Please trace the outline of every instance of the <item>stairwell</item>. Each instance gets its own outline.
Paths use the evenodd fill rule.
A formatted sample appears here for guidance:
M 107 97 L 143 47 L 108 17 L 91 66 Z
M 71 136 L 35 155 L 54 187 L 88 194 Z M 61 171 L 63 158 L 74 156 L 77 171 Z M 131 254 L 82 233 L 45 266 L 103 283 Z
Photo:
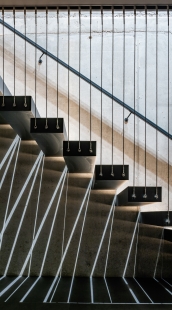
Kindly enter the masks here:
M 14 113 L 8 110 L 1 112 L 2 116 L 7 116 L 12 128 L 0 114 L 0 229 L 1 233 L 0 248 L 0 304 L 3 309 L 26 309 L 33 306 L 36 310 L 55 306 L 59 309 L 75 309 L 80 308 L 109 309 L 114 308 L 119 309 L 142 308 L 142 309 L 171 307 L 172 299 L 172 266 L 171 262 L 172 242 L 163 235 L 164 226 L 150 222 L 148 223 L 140 220 L 143 211 L 152 210 L 159 214 L 161 206 L 157 199 L 151 198 L 157 204 L 149 205 L 149 200 L 145 202 L 141 189 L 135 200 L 132 196 L 127 182 L 115 179 L 115 189 L 103 189 L 104 185 L 92 182 L 93 173 L 70 173 L 68 163 L 77 164 L 82 161 L 82 168 L 87 159 L 88 168 L 94 170 L 95 159 L 79 156 L 81 160 L 75 159 L 67 162 L 66 158 L 62 156 L 62 143 L 66 136 L 65 130 L 61 133 L 52 131 L 46 133 L 44 122 L 47 118 L 39 118 L 43 132 L 39 132 L 34 129 L 34 117 L 35 104 L 30 96 L 31 102 L 31 109 L 27 112 L 22 110 Z M 129 136 L 132 126 L 125 129 L 125 155 L 122 144 L 122 131 L 117 128 L 123 125 L 123 118 L 121 124 L 117 125 L 113 133 L 116 138 L 115 142 L 116 160 L 121 160 L 123 153 L 130 161 L 130 168 L 133 163 L 133 143 Z M 112 126 L 104 119 L 103 124 L 103 138 L 105 158 L 109 158 L 111 139 L 109 135 Z M 138 165 L 138 183 L 143 180 L 144 150 L 139 139 L 136 154 L 136 165 Z M 78 105 L 72 97 L 71 102 L 71 122 L 73 126 L 71 132 L 72 139 L 78 126 Z M 151 186 L 153 178 L 151 174 L 155 175 L 155 153 L 147 153 L 148 178 Z M 81 125 L 85 129 L 84 135 L 88 134 L 88 124 L 89 116 L 88 107 L 82 106 L 81 110 L 83 119 Z M 94 122 L 93 128 L 94 136 L 99 139 L 100 116 L 95 110 L 93 114 Z M 162 171 L 167 169 L 167 162 L 159 158 L 158 164 L 160 177 L 166 186 L 167 180 Z M 62 113 L 67 117 L 67 95 L 59 92 L 61 100 L 59 104 Z M 43 98 L 45 84 L 40 73 L 37 80 L 42 87 L 38 88 L 39 97 Z M 12 109 L 13 97 L 4 83 L 6 93 Z M 1 100 L 2 96 L 3 79 L 0 78 Z M 23 106 L 23 96 L 16 97 Z M 23 131 L 25 135 L 21 140 L 18 135 Z M 143 115 L 136 113 L 139 118 L 145 121 Z M 29 127 L 30 117 L 32 117 L 31 132 Z M 54 154 L 45 154 L 49 148 Z M 101 184 L 109 185 L 113 179 Z M 30 83 L 31 71 L 29 67 L 29 82 Z M 164 130 L 158 127 L 159 131 L 164 134 Z M 101 89 L 96 83 L 96 91 Z M 127 106 L 116 98 L 118 103 Z M 111 94 L 107 92 L 107 96 L 111 99 Z M 117 190 L 122 185 L 120 194 Z M 87 78 L 83 76 L 84 81 L 88 82 Z M 52 91 L 54 86 L 48 85 Z M 162 199 L 166 195 L 162 191 Z M 38 109 L 35 116 L 39 117 Z M 10 26 L 10 32 L 15 30 Z M 142 157 L 139 163 L 139 153 Z M 129 171 L 127 177 L 124 181 L 128 181 Z M 127 195 L 132 197 L 130 202 Z M 40 106 L 43 111 L 42 100 Z M 78 154 L 78 140 L 76 153 Z M 8 72 L 10 66 L 8 62 Z M 122 112 L 118 110 L 120 116 Z
M 30 291 L 23 302 L 43 302 L 45 296 L 52 284 L 66 247 L 68 243 L 67 251 L 57 279 L 60 280 L 55 290 L 55 286 L 48 300 L 59 304 L 64 303 L 70 298 L 70 303 L 91 303 L 90 275 L 93 269 L 92 287 L 94 296 L 93 304 L 96 308 L 96 303 L 124 303 L 141 303 L 149 302 L 151 297 L 154 303 L 171 300 L 167 291 L 158 300 L 152 293 L 152 288 L 157 285 L 160 291 L 170 287 L 169 283 L 162 282 L 164 286 L 154 280 L 149 279 L 154 276 L 155 266 L 157 269 L 155 275 L 157 279 L 161 278 L 162 266 L 162 244 L 159 250 L 163 228 L 140 223 L 136 226 L 139 210 L 138 206 L 114 206 L 114 213 L 112 207 L 115 191 L 91 189 L 89 200 L 86 193 L 92 174 L 66 174 L 57 190 L 57 185 L 66 165 L 62 157 L 43 157 L 38 146 L 33 140 L 23 141 L 18 140 L 1 189 L 1 232 L 3 227 L 7 202 L 10 196 L 6 221 L 14 209 L 14 211 L 1 239 L 0 268 L 1 277 L 6 276 L 0 281 L 2 293 L 9 284 L 14 282 L 1 297 L 0 301 L 18 302 Z M 1 163 L 16 137 L 14 130 L 1 119 L 0 131 L 1 155 Z M 166 281 L 171 272 L 171 242 L 163 240 L 163 276 Z M 25 268 L 23 270 L 22 277 L 18 278 L 29 251 L 38 232 L 47 210 L 53 198 L 51 206 Z M 15 143 L 9 153 L 8 158 L 1 170 L 1 180 L 13 150 Z M 69 244 L 68 244 L 77 216 L 83 202 L 83 207 Z M 32 170 L 37 160 L 38 161 L 34 171 Z M 106 278 L 104 278 L 105 267 L 106 263 Z M 71 295 L 69 294 L 72 282 L 72 288 Z M 131 287 L 135 297 L 130 292 Z M 134 274 L 138 282 L 133 279 Z M 76 255 L 79 250 L 76 264 Z M 149 282 L 153 281 L 150 287 Z

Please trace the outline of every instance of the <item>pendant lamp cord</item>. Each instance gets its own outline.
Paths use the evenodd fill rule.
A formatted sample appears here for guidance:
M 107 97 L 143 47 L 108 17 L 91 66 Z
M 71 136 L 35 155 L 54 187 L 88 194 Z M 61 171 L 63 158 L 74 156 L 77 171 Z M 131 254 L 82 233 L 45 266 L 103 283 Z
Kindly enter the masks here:
M 35 46 L 35 118 L 34 129 L 37 129 L 36 113 L 36 109 L 37 111 L 36 106 L 37 102 L 36 89 L 37 83 L 36 85 L 37 79 L 37 50 Z M 35 7 L 35 44 L 37 44 L 37 7 Z
M 169 138 L 170 124 L 170 71 L 169 73 L 170 60 L 169 56 L 170 52 L 170 46 L 169 37 L 170 33 L 169 28 L 169 6 L 167 7 L 167 11 L 168 17 L 167 15 L 168 21 L 168 217 L 167 217 L 169 222 L 170 218 L 170 210 L 169 212 L 170 205 L 170 201 L 169 197 L 170 193 L 170 142 Z
M 101 7 L 101 27 L 102 25 L 101 32 L 101 131 L 100 136 L 101 134 L 100 147 L 100 171 L 99 175 L 101 176 L 103 175 L 102 170 L 102 138 L 103 140 L 102 134 L 103 130 L 102 129 L 102 100 L 103 102 L 102 97 L 102 90 L 103 74 L 103 7 Z
M 59 103 L 58 100 L 58 96 L 59 84 L 58 86 L 59 82 L 59 65 L 57 61 L 57 116 L 56 129 L 59 129 L 58 116 L 58 107 Z M 59 58 L 59 9 L 57 6 L 57 58 Z
M 123 5 L 123 102 L 125 102 L 125 8 Z M 125 177 L 124 160 L 124 145 L 125 147 L 124 143 L 125 135 L 124 118 L 125 118 L 124 115 L 124 104 L 123 107 L 123 166 L 122 177 Z
M 69 67 L 70 63 L 70 7 L 68 7 L 68 67 Z M 69 98 L 70 100 L 69 93 L 69 79 L 70 75 L 69 75 L 70 73 L 69 68 L 68 68 L 68 144 L 67 149 L 68 153 L 70 151 L 69 144 L 69 114 L 70 112 L 69 107 L 70 109 L 69 102 L 70 101 Z
M 114 78 L 114 7 L 112 7 L 112 97 L 113 98 L 113 94 Z M 114 143 L 113 128 L 113 123 L 114 113 L 113 100 L 112 98 L 112 160 L 111 174 L 112 178 L 114 176 L 113 161 L 113 147 Z
M 147 128 L 146 124 L 147 110 L 147 7 L 145 7 L 145 191 L 143 197 L 144 198 L 146 199 L 147 198 L 146 185 L 146 168 L 147 164 L 146 160 L 147 144 Z
M 79 6 L 79 143 L 78 152 L 81 152 L 80 139 L 80 106 L 81 98 L 80 100 L 81 95 L 81 91 L 80 86 L 81 82 L 80 80 L 81 64 L 81 9 Z
M 25 80 L 24 84 L 25 82 L 24 86 L 25 96 L 24 103 L 24 107 L 27 107 L 26 92 L 26 39 L 25 42 L 25 77 L 24 82 Z M 25 32 L 25 39 L 26 37 L 26 6 L 24 9 L 24 18 Z
M 48 129 L 48 125 L 47 114 L 48 96 L 48 88 L 47 90 L 48 86 L 47 84 L 48 76 L 48 63 L 47 65 L 48 60 L 47 53 L 46 54 L 46 120 L 45 129 Z M 48 48 L 48 9 L 46 6 L 46 51 Z
M 13 15 L 14 29 L 14 98 L 13 107 L 16 107 L 16 103 L 15 92 L 15 74 L 16 76 L 15 72 L 16 74 L 15 69 L 15 7 L 13 7 Z
M 6 106 L 5 105 L 4 98 L 4 87 L 5 89 L 4 84 L 4 6 L 2 9 L 3 26 L 3 98 L 2 107 Z
M 135 110 L 136 104 L 135 87 L 135 70 L 136 54 L 136 7 L 134 7 L 134 112 Z M 136 141 L 135 122 L 135 113 L 134 116 L 134 157 L 133 162 L 134 160 L 133 167 L 133 191 L 132 198 L 136 199 L 135 188 L 135 153 L 136 149 L 135 145 Z
M 158 118 L 158 6 L 156 6 L 156 126 L 157 128 Z M 155 199 L 158 199 L 158 191 L 157 187 L 158 171 L 158 132 L 156 127 L 156 188 Z
M 92 152 L 92 144 L 91 140 L 92 136 L 91 138 L 92 122 L 91 114 L 92 112 L 92 91 L 91 84 L 92 72 L 91 68 L 92 64 L 92 52 L 91 54 L 92 46 L 92 26 L 91 28 L 92 24 L 92 7 L 90 7 L 90 148 L 89 150 L 91 154 Z

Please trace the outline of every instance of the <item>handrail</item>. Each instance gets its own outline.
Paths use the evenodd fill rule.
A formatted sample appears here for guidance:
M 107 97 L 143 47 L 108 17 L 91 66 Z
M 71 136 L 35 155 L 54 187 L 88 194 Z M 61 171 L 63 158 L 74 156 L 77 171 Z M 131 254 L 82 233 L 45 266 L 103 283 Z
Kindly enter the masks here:
M 154 123 L 143 115 L 122 101 L 118 98 L 114 96 L 106 90 L 82 74 L 54 55 L 27 37 L 17 30 L 15 29 L 7 23 L 0 19 L 0 24 L 1 24 L 27 42 L 39 50 L 44 54 L 46 55 L 57 62 L 70 71 L 95 88 L 104 94 L 108 97 L 112 99 L 131 113 L 135 115 L 142 120 L 170 139 L 172 139 L 172 135 L 156 124 Z

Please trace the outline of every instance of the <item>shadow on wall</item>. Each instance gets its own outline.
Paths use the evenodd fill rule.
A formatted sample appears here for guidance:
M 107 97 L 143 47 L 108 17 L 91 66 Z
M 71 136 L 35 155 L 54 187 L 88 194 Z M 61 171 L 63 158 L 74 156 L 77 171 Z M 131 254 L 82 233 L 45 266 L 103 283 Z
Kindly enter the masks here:
M 158 159 L 158 177 L 167 183 L 168 167 L 168 163 L 161 159 Z M 150 152 L 146 152 L 147 170 L 155 175 L 156 173 L 156 167 L 155 163 L 156 159 L 155 155 Z M 114 137 L 114 146 L 122 153 L 123 151 L 122 136 L 120 128 L 115 128 L 113 133 Z M 27 87 L 33 90 L 35 89 L 35 80 L 34 82 L 35 72 L 30 65 L 27 65 Z M 38 71 L 37 74 L 37 91 L 38 95 L 42 97 L 45 91 L 46 85 L 45 77 L 42 77 Z M 60 90 L 59 95 L 59 109 L 67 115 L 68 110 L 67 103 L 67 92 L 66 94 Z M 136 145 L 136 163 L 144 167 L 145 163 L 145 150 L 140 146 Z M 74 121 L 78 122 L 78 103 L 75 99 L 70 99 L 70 116 Z M 133 152 L 134 146 L 132 141 L 126 136 L 124 140 L 125 150 L 125 154 L 133 161 Z M 111 136 L 111 128 L 105 120 L 103 123 L 103 139 L 111 146 L 112 139 Z M 99 117 L 92 113 L 92 131 L 100 138 L 100 129 L 101 123 Z M 81 125 L 85 127 L 87 131 L 90 118 L 89 111 L 81 106 Z M 5 52 L 5 62 L 13 66 L 13 59 L 14 55 L 10 51 L 10 45 L 7 43 L 4 44 L 6 45 Z M 56 101 L 57 91 L 55 85 L 48 79 L 48 93 L 51 94 L 51 100 Z M 19 73 L 22 77 L 24 68 L 24 63 L 16 54 L 16 77 Z M 172 172 L 171 165 L 170 168 L 170 176 Z M 172 186 L 172 178 L 170 181 L 170 186 Z M 56 106 L 56 102 L 51 102 L 55 106 Z M 2 52 L 2 45 L 0 48 Z M 122 164 L 122 157 L 121 162 Z

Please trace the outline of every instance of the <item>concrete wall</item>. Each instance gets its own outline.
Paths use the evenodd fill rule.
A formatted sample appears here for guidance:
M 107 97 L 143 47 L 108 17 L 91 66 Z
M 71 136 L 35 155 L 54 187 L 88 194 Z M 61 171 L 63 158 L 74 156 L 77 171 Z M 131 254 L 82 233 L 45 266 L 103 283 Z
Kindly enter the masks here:
M 167 62 L 167 12 L 162 10 L 159 14 L 158 39 L 158 118 L 158 125 L 168 131 Z M 147 84 L 147 117 L 156 122 L 156 117 L 156 41 L 156 25 L 155 12 L 151 11 L 148 14 L 148 61 Z M 136 55 L 136 109 L 144 115 L 145 111 L 145 85 L 144 81 L 145 69 L 145 17 L 143 11 L 137 11 Z M 130 106 L 134 107 L 134 68 L 134 40 L 133 33 L 134 21 L 133 12 L 126 11 L 126 47 L 125 70 L 125 88 L 124 101 Z M 113 91 L 115 96 L 123 101 L 123 25 L 122 12 L 115 11 L 114 17 L 114 84 Z M 163 203 L 142 208 L 146 210 L 167 209 L 167 186 L 168 167 L 167 163 L 168 147 L 168 139 L 158 132 L 158 185 L 163 187 Z M 104 15 L 104 36 L 103 55 L 103 88 L 112 93 L 112 79 L 111 75 L 112 61 L 112 29 L 110 12 L 106 11 Z M 101 81 L 101 20 L 99 11 L 94 11 L 92 22 L 92 80 L 100 85 Z M 145 139 L 145 124 L 136 118 L 136 185 L 144 185 Z M 103 164 L 111 164 L 111 129 L 112 107 L 111 100 L 103 95 Z M 78 140 L 78 78 L 70 72 L 70 121 L 69 136 L 70 140 Z M 156 156 L 156 131 L 147 125 L 147 141 L 146 148 L 147 168 L 146 173 L 147 185 L 155 186 L 156 172 L 155 160 Z M 114 164 L 122 164 L 123 138 L 123 109 L 114 101 Z M 81 18 L 82 41 L 81 46 L 81 72 L 89 78 L 89 62 L 90 58 L 89 51 L 90 42 L 89 33 L 89 12 L 83 11 Z M 37 62 L 41 54 L 38 50 L 36 54 L 37 74 L 36 103 L 41 116 L 45 116 L 46 102 L 45 98 L 46 90 L 45 86 L 46 59 L 45 55 L 40 66 Z M 57 88 L 57 64 L 52 60 L 48 58 L 48 117 L 56 116 Z M 5 83 L 13 94 L 13 82 L 14 52 L 13 35 L 5 28 Z M 101 95 L 97 90 L 92 89 L 92 139 L 98 141 L 97 163 L 100 163 L 100 117 Z M 79 65 L 78 60 L 79 41 L 78 28 L 78 11 L 71 11 L 70 35 L 70 65 L 77 70 Z M 16 95 L 24 95 L 24 41 L 16 36 Z M 89 86 L 81 80 L 81 139 L 89 140 Z M 128 124 L 124 126 L 125 140 L 124 138 L 125 163 L 130 165 L 130 178 L 129 185 L 133 185 L 133 149 L 134 117 L 131 116 Z M 59 65 L 59 116 L 64 117 L 67 125 L 67 85 L 68 71 Z M 60 26 L 59 47 L 59 58 L 66 62 L 68 61 L 67 26 L 67 15 L 66 11 L 60 11 L 59 18 Z M 26 73 L 27 83 L 27 94 L 35 97 L 34 82 L 35 70 L 35 49 L 27 44 L 27 69 Z M 48 50 L 57 55 L 57 21 L 55 12 L 49 10 L 48 25 Z M 38 43 L 45 48 L 45 12 L 38 10 Z M 27 11 L 27 36 L 35 40 L 34 11 Z M 16 27 L 19 31 L 24 32 L 24 21 L 22 12 L 16 12 Z M 5 21 L 13 25 L 12 11 L 5 11 Z M 2 67 L 2 25 L 1 27 L 0 50 L 1 76 L 3 76 Z M 171 16 L 170 18 L 170 52 L 171 48 Z M 128 116 L 128 111 L 124 111 L 124 116 Z M 170 69 L 170 86 L 172 73 Z M 170 100 L 170 116 L 171 114 L 171 98 Z M 172 132 L 172 126 L 170 122 L 170 132 Z M 172 181 L 170 178 L 170 192 Z M 170 154 L 172 149 L 170 141 Z

